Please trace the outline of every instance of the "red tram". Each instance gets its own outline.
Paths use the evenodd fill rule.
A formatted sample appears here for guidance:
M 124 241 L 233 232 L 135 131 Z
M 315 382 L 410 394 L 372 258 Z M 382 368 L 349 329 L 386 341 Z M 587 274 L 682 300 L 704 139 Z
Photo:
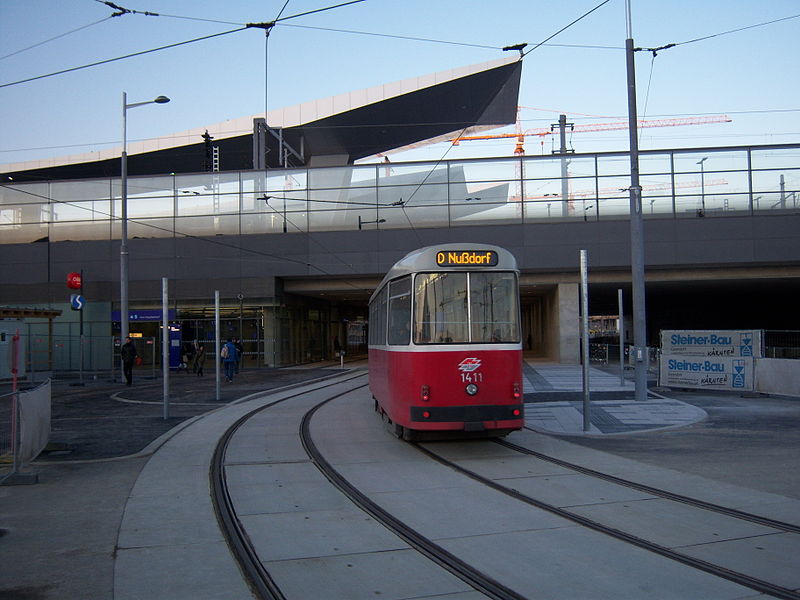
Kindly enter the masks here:
M 478 437 L 501 436 L 523 427 L 522 355 L 517 267 L 513 254 L 499 247 L 480 244 L 445 244 L 420 249 L 410 253 L 392 267 L 369 300 L 369 379 L 376 410 L 380 412 L 395 434 L 408 440 L 444 437 Z

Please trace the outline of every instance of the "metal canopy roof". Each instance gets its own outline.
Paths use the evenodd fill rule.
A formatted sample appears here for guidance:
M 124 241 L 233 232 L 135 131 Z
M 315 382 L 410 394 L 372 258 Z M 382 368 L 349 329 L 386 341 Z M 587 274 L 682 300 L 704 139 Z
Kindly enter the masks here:
M 269 126 L 282 128 L 283 139 L 302 159 L 290 152 L 287 166 L 313 165 L 323 157 L 333 159 L 318 164 L 350 164 L 359 159 L 416 145 L 431 143 L 459 135 L 515 123 L 522 61 L 505 59 L 377 87 L 268 113 Z M 180 140 L 199 139 L 205 128 L 196 129 L 151 141 L 152 151 L 143 144 L 140 150 L 131 145 L 128 154 L 128 175 L 202 172 L 206 164 L 206 146 L 203 141 L 180 145 Z M 118 176 L 120 172 L 119 149 L 102 152 L 109 157 L 98 161 L 97 154 L 4 166 L 0 171 L 17 181 L 75 179 Z M 254 169 L 253 116 L 207 127 L 219 149 L 221 171 Z M 278 135 L 267 135 L 267 167 L 280 167 Z M 251 131 L 247 134 L 229 135 L 231 131 Z

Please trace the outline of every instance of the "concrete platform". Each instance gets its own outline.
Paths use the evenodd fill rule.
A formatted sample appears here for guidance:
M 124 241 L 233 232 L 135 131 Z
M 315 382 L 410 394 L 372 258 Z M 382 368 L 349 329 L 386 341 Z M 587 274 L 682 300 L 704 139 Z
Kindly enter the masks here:
M 596 368 L 590 368 L 590 385 L 589 430 L 584 429 L 583 375 L 581 365 L 566 365 L 535 361 L 525 361 L 523 370 L 526 426 L 538 431 L 569 435 L 601 435 L 635 433 L 650 430 L 684 426 L 705 419 L 707 415 L 705 411 L 692 405 L 649 392 L 647 401 L 633 401 L 634 385 L 631 381 L 620 382 L 619 376 Z

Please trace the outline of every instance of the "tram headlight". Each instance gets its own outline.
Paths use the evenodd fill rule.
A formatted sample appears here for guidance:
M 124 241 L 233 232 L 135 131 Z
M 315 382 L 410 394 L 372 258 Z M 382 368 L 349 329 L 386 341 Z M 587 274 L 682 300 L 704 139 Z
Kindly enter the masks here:
M 468 395 L 473 396 L 477 394 L 479 390 L 478 386 L 473 383 L 471 383 L 466 386 L 465 390 Z

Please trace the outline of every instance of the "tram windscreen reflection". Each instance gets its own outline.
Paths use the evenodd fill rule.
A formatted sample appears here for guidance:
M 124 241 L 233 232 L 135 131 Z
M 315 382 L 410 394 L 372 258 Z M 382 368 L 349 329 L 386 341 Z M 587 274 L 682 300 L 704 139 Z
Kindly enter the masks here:
M 487 272 L 483 273 L 471 273 L 469 285 L 470 292 L 471 330 L 471 343 L 515 343 L 519 341 L 517 280 L 514 273 L 506 272 Z
M 420 273 L 415 277 L 414 341 L 418 344 L 467 343 L 469 334 L 467 304 L 467 273 Z

